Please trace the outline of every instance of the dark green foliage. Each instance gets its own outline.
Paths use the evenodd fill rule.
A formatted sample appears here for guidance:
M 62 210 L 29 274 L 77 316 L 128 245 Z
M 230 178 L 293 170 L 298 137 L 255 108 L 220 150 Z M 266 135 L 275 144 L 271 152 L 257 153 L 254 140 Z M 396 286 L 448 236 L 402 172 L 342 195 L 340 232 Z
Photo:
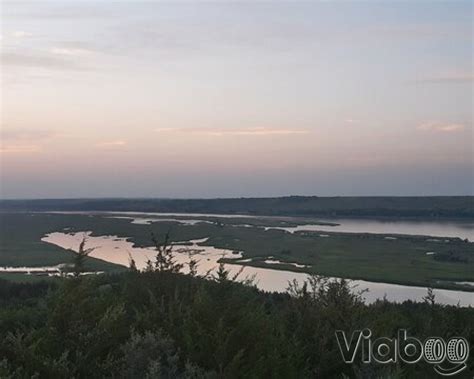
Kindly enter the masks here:
M 434 255 L 434 259 L 438 261 L 454 263 L 462 263 L 466 264 L 468 263 L 468 259 L 453 252 L 448 252 L 450 253 L 443 253 Z
M 350 291 L 350 282 L 343 280 L 334 282 L 315 277 L 303 286 L 291 284 L 288 294 L 264 293 L 253 287 L 235 283 L 223 269 L 216 281 L 166 272 L 136 272 L 59 280 L 53 283 L 15 284 L 0 281 L 0 378 L 7 378 L 248 378 L 393 378 L 434 377 L 432 367 L 424 363 L 399 366 L 343 364 L 334 335 L 336 328 L 348 331 L 369 327 L 375 336 L 395 336 L 399 328 L 407 328 L 410 335 L 423 339 L 429 336 L 464 336 L 471 344 L 474 340 L 474 309 L 438 306 L 428 294 L 426 303 L 411 303 L 395 304 L 382 301 L 366 306 L 358 294 Z M 472 378 L 473 367 L 470 361 L 470 374 Z
M 120 347 L 123 358 L 118 364 L 121 365 L 121 372 L 117 375 L 122 378 L 193 378 L 206 378 L 213 377 L 212 373 L 207 373 L 194 365 L 187 363 L 184 366 L 180 365 L 179 353 L 177 349 L 174 345 L 174 341 L 160 330 L 154 333 L 147 331 L 143 335 L 137 334 L 132 334 L 131 338 Z

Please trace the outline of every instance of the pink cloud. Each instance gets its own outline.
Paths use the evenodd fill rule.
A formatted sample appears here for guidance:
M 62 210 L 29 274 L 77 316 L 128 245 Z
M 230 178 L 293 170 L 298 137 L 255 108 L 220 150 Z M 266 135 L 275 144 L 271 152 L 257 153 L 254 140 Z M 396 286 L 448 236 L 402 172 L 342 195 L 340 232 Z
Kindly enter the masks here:
M 123 147 L 127 145 L 127 142 L 123 140 L 114 140 L 112 141 L 107 141 L 101 142 L 96 144 L 96 147 L 101 148 L 118 148 Z
M 258 127 L 256 128 L 242 128 L 238 129 L 234 128 L 161 128 L 155 129 L 156 132 L 165 133 L 188 133 L 197 135 L 218 136 L 258 136 L 281 135 L 288 135 L 307 134 L 311 131 L 307 129 L 295 129 L 273 128 Z
M 428 122 L 426 123 L 420 124 L 417 128 L 418 130 L 427 131 L 442 132 L 446 133 L 459 132 L 465 129 L 465 125 L 457 123 L 450 123 L 432 122 Z
M 40 147 L 36 145 L 2 145 L 0 148 L 0 153 L 36 153 L 41 151 Z

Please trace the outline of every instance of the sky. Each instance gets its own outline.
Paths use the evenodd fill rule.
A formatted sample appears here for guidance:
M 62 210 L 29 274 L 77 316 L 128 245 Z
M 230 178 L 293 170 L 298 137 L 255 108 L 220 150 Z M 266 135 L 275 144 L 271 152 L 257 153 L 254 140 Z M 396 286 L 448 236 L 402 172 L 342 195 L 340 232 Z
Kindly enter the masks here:
M 235 2 L 79 1 L 65 0 L 58 2 L 23 1 L 1 2 L 1 61 L 0 198 L 165 197 L 177 198 L 306 195 L 332 196 L 357 195 L 474 195 L 473 76 L 473 1 L 286 2 Z

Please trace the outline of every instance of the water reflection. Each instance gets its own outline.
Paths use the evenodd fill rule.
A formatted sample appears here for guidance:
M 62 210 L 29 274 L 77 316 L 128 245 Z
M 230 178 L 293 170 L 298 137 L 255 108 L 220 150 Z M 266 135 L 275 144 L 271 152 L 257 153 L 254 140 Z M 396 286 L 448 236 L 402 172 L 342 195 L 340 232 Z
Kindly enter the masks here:
M 394 234 L 417 235 L 441 237 L 456 237 L 469 240 L 474 242 L 474 223 L 470 222 L 444 221 L 418 221 L 396 220 L 357 219 L 356 219 L 332 219 L 328 220 L 317 220 L 323 222 L 333 222 L 339 224 L 334 226 L 308 224 L 306 225 L 299 225 L 295 227 L 277 227 L 273 229 L 285 230 L 290 232 L 303 231 L 319 231 L 338 232 L 361 233 Z
M 301 225 L 290 227 L 266 227 L 266 229 L 279 229 L 291 232 L 302 231 L 309 231 L 361 233 L 394 234 L 417 235 L 440 237 L 449 237 L 467 239 L 474 242 L 474 222 L 461 220 L 441 220 L 431 221 L 396 219 L 370 219 L 344 218 L 316 219 L 321 223 L 331 225 L 320 225 L 310 221 L 306 224 L 302 224 L 304 218 L 296 217 L 263 216 L 247 215 L 193 213 L 174 213 L 119 211 L 93 212 L 86 211 L 60 211 L 46 213 L 69 214 L 93 214 L 109 216 L 116 218 L 130 219 L 133 224 L 149 224 L 155 222 L 171 221 L 191 225 L 201 222 L 214 223 L 208 217 L 228 219 L 243 219 L 242 222 L 237 221 L 236 225 L 243 226 L 252 226 L 245 223 L 245 219 L 260 219 L 283 220 Z M 320 237 L 328 237 L 326 234 Z

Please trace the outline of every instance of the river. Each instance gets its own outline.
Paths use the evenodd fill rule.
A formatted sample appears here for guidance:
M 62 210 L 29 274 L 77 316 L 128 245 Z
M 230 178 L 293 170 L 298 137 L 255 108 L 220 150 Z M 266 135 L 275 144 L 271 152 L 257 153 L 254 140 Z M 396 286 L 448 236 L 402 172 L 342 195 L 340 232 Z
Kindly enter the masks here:
M 153 260 L 155 252 L 152 248 L 138 248 L 129 240 L 115 236 L 90 236 L 91 232 L 68 233 L 56 232 L 46 236 L 41 240 L 68 249 L 78 251 L 79 243 L 87 236 L 86 248 L 96 248 L 90 256 L 114 263 L 128 266 L 130 257 L 133 257 L 138 268 L 143 269 L 149 259 Z M 199 261 L 198 271 L 201 275 L 218 267 L 218 260 L 223 257 L 232 258 L 237 261 L 242 259 L 242 254 L 230 251 L 202 245 L 207 239 L 188 241 L 193 245 L 176 244 L 173 249 L 177 262 L 185 264 L 189 261 L 190 254 Z M 363 294 L 366 302 L 370 303 L 384 297 L 391 302 L 401 302 L 407 300 L 422 301 L 427 292 L 427 288 L 392 284 L 372 282 L 361 280 L 353 280 L 351 285 L 356 286 L 354 291 L 368 289 L 369 291 Z M 254 278 L 258 288 L 267 291 L 284 292 L 288 286 L 288 282 L 295 279 L 300 283 L 307 279 L 307 274 L 266 268 L 260 268 L 245 266 L 244 270 L 238 279 Z M 450 305 L 474 306 L 474 293 L 470 292 L 436 289 L 434 291 L 438 303 Z M 239 264 L 226 264 L 226 268 L 233 273 L 237 272 L 243 267 Z

